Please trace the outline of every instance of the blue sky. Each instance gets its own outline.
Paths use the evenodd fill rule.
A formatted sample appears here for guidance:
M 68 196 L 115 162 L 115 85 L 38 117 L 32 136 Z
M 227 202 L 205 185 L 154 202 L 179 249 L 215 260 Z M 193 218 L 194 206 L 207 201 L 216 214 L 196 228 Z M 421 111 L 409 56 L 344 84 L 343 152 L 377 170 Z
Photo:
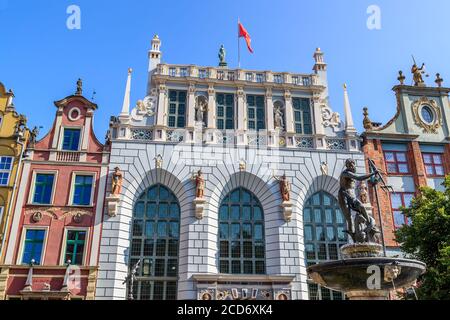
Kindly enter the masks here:
M 147 54 L 152 36 L 157 33 L 162 40 L 163 60 L 168 63 L 216 65 L 219 46 L 224 44 L 228 52 L 228 61 L 231 67 L 237 66 L 237 21 L 238 15 L 252 37 L 255 55 L 242 50 L 242 68 L 310 73 L 313 63 L 312 55 L 316 47 L 321 47 L 329 67 L 329 81 L 331 104 L 334 110 L 342 113 L 343 105 L 342 84 L 347 82 L 356 125 L 361 132 L 362 106 L 369 106 L 372 121 L 387 122 L 395 113 L 395 99 L 391 89 L 397 82 L 397 71 L 403 70 L 410 84 L 411 53 L 420 63 L 425 61 L 430 77 L 425 80 L 434 85 L 435 72 L 440 72 L 444 80 L 450 79 L 450 66 L 447 62 L 450 49 L 448 15 L 450 11 L 450 2 L 446 0 L 347 0 L 343 1 L 321 0 L 310 1 L 300 0 L 190 0 L 133 0 L 125 1 L 103 0 L 42 0 L 38 1 L 12 0 L 0 0 L 0 81 L 16 93 L 15 104 L 19 112 L 27 114 L 30 125 L 43 125 L 41 136 L 46 133 L 52 124 L 55 112 L 54 101 L 74 93 L 76 80 L 80 77 L 84 80 L 85 97 L 90 98 L 94 89 L 97 93 L 94 101 L 100 106 L 95 117 L 95 131 L 102 142 L 111 116 L 120 113 L 128 67 L 133 67 L 132 102 L 145 96 L 147 61 Z M 81 9 L 81 30 L 70 30 L 66 28 L 67 6 L 77 4 Z M 381 10 L 381 30 L 369 30 L 366 25 L 368 5 L 378 5 Z

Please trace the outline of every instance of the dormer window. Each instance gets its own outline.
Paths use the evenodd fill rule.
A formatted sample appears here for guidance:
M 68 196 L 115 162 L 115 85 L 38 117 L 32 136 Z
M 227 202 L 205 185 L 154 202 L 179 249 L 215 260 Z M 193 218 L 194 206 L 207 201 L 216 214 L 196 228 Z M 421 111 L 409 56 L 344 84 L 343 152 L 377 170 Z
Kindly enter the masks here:
M 65 128 L 64 129 L 64 133 L 62 149 L 64 151 L 78 151 L 79 149 L 80 139 L 81 133 L 81 129 Z

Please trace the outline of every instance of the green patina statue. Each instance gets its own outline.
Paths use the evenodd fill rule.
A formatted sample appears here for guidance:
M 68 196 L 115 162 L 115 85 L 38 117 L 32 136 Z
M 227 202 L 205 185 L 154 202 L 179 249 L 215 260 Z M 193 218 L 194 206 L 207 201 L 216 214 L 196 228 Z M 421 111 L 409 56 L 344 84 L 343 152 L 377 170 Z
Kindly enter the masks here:
M 224 47 L 224 45 L 221 45 L 218 56 L 219 58 L 219 66 L 225 66 L 227 65 L 226 60 L 226 51 Z

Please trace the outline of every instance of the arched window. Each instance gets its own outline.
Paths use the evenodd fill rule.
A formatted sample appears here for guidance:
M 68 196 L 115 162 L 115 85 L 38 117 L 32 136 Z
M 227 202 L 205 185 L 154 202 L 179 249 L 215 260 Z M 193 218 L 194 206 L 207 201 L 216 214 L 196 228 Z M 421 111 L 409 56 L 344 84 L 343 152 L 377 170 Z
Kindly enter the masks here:
M 129 264 L 130 270 L 140 259 L 141 262 L 134 288 L 135 299 L 140 300 L 175 300 L 177 296 L 178 262 L 179 248 L 180 207 L 176 197 L 170 190 L 163 186 L 158 184 L 148 189 L 138 200 L 135 205 L 133 215 L 132 240 L 130 252 L 130 259 Z
M 237 188 L 227 195 L 221 204 L 219 212 L 219 259 L 220 263 L 219 267 L 220 273 L 237 274 L 265 274 L 266 271 L 265 264 L 264 216 L 262 207 L 257 197 L 247 190 L 243 188 Z
M 305 205 L 303 213 L 304 225 L 304 233 L 306 257 L 306 262 L 307 266 L 322 262 L 329 260 L 336 260 L 340 259 L 340 247 L 348 242 L 347 235 L 344 231 L 346 228 L 346 223 L 337 201 L 333 196 L 323 191 L 315 194 L 308 199 Z M 313 283 L 308 284 L 310 300 L 340 300 L 344 298 L 342 293 L 323 288 Z

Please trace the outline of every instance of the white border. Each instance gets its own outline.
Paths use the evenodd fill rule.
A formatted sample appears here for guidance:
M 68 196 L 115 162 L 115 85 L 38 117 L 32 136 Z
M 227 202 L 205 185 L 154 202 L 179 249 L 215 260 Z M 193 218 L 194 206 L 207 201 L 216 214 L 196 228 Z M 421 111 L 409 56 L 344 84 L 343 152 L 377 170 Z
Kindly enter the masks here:
M 69 197 L 67 206 L 84 207 L 93 207 L 93 204 L 96 186 L 96 182 L 97 176 L 96 172 L 84 171 L 73 171 L 71 174 L 71 180 Z M 81 205 L 73 204 L 73 198 L 75 186 L 75 179 L 77 175 L 84 176 L 92 176 L 93 178 L 93 182 L 91 190 L 90 202 L 89 205 Z
M 30 188 L 30 192 L 28 196 L 28 199 L 27 204 L 30 205 L 40 206 L 53 205 L 54 203 L 55 192 L 57 184 L 58 177 L 59 171 L 57 170 L 46 170 L 36 169 L 38 170 L 33 170 L 32 175 L 32 179 Z M 35 188 L 36 178 L 37 174 L 54 174 L 54 179 L 52 189 L 51 200 L 50 204 L 46 204 L 34 203 L 34 198 Z
M 0 158 L 11 158 L 11 168 L 9 170 L 5 169 L 1 169 L 0 171 L 4 173 L 8 173 L 8 180 L 6 184 L 0 184 L 0 187 L 9 187 L 9 186 L 11 179 L 11 174 L 13 170 L 15 161 L 14 162 L 15 158 L 13 156 L 1 155 Z
M 64 152 L 78 152 L 81 150 L 83 141 L 84 133 L 83 126 L 61 126 L 60 129 L 60 135 L 59 139 L 58 150 Z M 64 135 L 65 129 L 75 129 L 80 130 L 80 136 L 79 140 L 78 149 L 76 150 L 65 150 L 63 149 Z
M 88 227 L 83 227 L 67 226 L 64 228 L 64 232 L 63 241 L 61 247 L 60 259 L 59 260 L 60 265 L 65 265 L 67 261 L 63 261 L 66 254 L 67 244 L 67 235 L 69 230 L 74 231 L 84 231 L 86 232 L 85 243 L 84 247 L 83 252 L 82 264 L 79 266 L 84 266 L 86 265 L 87 255 L 87 249 L 89 242 L 90 232 L 90 228 Z
M 43 248 L 41 254 L 40 261 L 39 265 L 42 266 L 44 265 L 44 261 L 47 247 L 47 243 L 49 231 L 49 226 L 39 226 L 25 225 L 27 226 L 23 226 L 19 249 L 17 258 L 16 259 L 16 264 L 18 265 L 22 265 L 23 253 L 26 236 L 27 231 L 30 230 L 43 230 L 45 231 L 43 244 Z
M 432 104 L 422 103 L 419 108 L 418 110 L 419 116 L 423 123 L 424 123 L 427 125 L 435 125 L 438 119 L 437 115 L 434 109 L 431 105 Z M 431 122 L 426 121 L 423 117 L 422 114 L 422 112 L 425 107 L 432 113 L 433 117 L 433 121 Z
M 76 121 L 80 119 L 81 117 L 81 110 L 77 107 L 72 107 L 68 112 L 68 119 L 71 121 Z M 72 113 L 75 111 L 79 112 L 78 113 L 78 117 L 72 117 Z

